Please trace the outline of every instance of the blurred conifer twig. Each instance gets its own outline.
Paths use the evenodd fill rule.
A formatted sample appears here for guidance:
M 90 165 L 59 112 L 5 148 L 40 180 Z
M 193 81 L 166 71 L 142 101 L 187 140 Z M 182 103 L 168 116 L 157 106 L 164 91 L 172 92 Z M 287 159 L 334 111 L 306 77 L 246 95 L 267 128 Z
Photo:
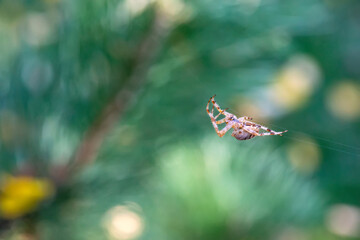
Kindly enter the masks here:
M 166 13 L 160 8 L 156 8 L 152 23 L 148 32 L 140 43 L 134 60 L 132 71 L 125 82 L 125 84 L 118 89 L 116 93 L 103 108 L 98 117 L 89 128 L 84 135 L 84 137 L 75 151 L 68 167 L 64 175 L 65 179 L 72 176 L 74 172 L 76 172 L 87 165 L 94 161 L 102 143 L 107 134 L 121 117 L 124 112 L 146 81 L 146 75 L 149 68 L 156 55 L 171 29 L 171 22 Z

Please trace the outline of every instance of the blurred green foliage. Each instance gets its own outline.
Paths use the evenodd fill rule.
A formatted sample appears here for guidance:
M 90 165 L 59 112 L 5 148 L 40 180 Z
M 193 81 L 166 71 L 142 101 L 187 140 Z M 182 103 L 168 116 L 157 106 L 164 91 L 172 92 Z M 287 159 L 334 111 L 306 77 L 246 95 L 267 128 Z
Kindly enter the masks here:
M 0 171 L 2 177 L 0 198 L 1 236 L 7 239 L 258 239 L 291 240 L 360 238 L 360 124 L 360 73 L 358 64 L 360 60 L 360 5 L 359 1 L 313 0 L 255 0 L 197 1 L 173 0 L 110 0 L 96 1 L 44 0 L 40 1 L 2 0 L 0 6 Z M 221 139 L 217 136 L 205 111 L 207 100 L 216 93 L 218 105 L 239 116 L 253 116 L 255 122 L 263 123 L 275 130 L 290 130 L 283 138 L 275 136 L 238 141 L 227 134 Z M 73 163 L 75 153 L 111 101 L 134 80 L 136 76 L 143 80 L 130 91 L 132 95 L 118 113 L 119 120 L 105 135 L 104 141 L 93 162 L 88 163 L 72 176 L 67 173 L 67 167 Z M 12 218 L 4 215 L 6 193 L 11 185 L 6 181 L 8 174 L 16 176 L 32 176 L 10 191 L 33 208 L 19 208 L 20 217 Z M 51 182 L 56 192 L 51 196 L 28 203 L 26 189 L 36 183 L 38 178 Z M 39 187 L 40 196 L 50 195 Z M 148 54 L 151 64 L 142 63 Z M 152 33 L 155 26 L 164 32 Z M 143 44 L 148 39 L 156 46 Z

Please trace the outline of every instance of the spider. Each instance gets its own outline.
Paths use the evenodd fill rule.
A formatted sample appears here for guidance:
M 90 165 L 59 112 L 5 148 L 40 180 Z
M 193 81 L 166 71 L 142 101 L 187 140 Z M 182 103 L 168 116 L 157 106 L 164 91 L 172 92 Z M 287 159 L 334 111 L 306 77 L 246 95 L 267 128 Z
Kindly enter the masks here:
M 233 114 L 226 112 L 227 108 L 223 110 L 219 106 L 213 98 L 217 95 L 213 95 L 208 102 L 206 109 L 208 114 L 210 117 L 214 128 L 216 132 L 220 137 L 224 136 L 226 132 L 233 128 L 232 136 L 239 140 L 247 140 L 252 138 L 256 136 L 277 135 L 283 136 L 281 134 L 287 132 L 287 130 L 280 132 L 276 132 L 268 128 L 258 124 L 251 122 L 252 118 L 246 116 L 238 118 Z M 221 130 L 218 129 L 218 124 L 226 123 L 226 126 Z M 220 113 L 214 117 L 214 106 Z M 211 113 L 209 110 L 209 105 L 211 101 L 213 105 Z M 225 118 L 220 120 L 216 120 L 220 115 L 224 115 Z M 260 129 L 267 131 L 266 133 L 260 133 Z

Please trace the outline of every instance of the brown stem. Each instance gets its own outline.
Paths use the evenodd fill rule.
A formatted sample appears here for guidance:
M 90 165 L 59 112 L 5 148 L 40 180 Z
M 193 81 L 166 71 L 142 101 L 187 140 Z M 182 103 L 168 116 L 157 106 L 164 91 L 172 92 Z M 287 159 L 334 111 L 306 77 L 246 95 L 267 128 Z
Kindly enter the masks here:
M 148 34 L 145 36 L 138 49 L 133 70 L 128 79 L 126 84 L 115 95 L 104 108 L 95 122 L 91 125 L 74 154 L 71 164 L 68 170 L 71 172 L 75 171 L 93 162 L 97 155 L 100 147 L 105 137 L 114 126 L 123 113 L 131 100 L 133 100 L 138 91 L 144 83 L 146 79 L 146 75 L 152 61 L 159 50 L 170 29 L 166 15 L 159 11 L 157 11 L 151 27 Z

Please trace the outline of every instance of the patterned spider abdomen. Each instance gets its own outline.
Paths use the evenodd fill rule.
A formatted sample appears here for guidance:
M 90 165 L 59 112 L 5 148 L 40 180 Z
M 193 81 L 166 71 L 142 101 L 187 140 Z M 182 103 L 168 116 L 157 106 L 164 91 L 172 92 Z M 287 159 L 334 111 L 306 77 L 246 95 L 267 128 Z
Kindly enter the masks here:
M 252 134 L 242 130 L 234 130 L 231 135 L 232 136 L 239 140 L 247 140 L 252 138 L 256 136 Z

